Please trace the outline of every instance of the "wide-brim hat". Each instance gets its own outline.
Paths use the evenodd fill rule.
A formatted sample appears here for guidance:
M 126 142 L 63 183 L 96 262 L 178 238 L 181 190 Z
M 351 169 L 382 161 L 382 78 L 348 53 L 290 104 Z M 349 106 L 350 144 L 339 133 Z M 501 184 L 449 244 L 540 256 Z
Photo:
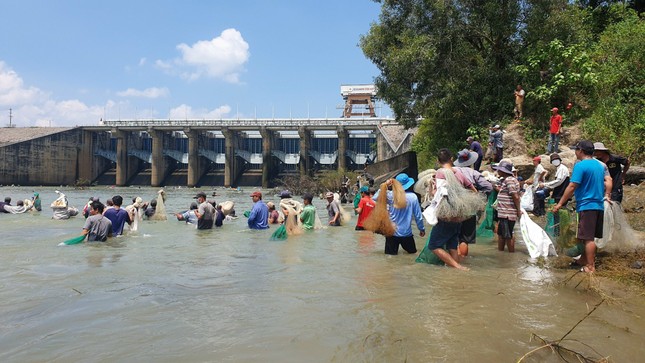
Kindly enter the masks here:
M 229 215 L 230 212 L 234 209 L 235 203 L 231 201 L 226 201 L 219 204 L 224 215 Z
M 554 153 L 550 155 L 550 162 L 553 162 L 555 160 L 560 160 L 560 161 L 562 160 L 559 154 L 555 153 Z
M 594 151 L 607 151 L 608 153 L 609 149 L 604 145 L 605 144 L 601 142 L 597 142 L 593 144 L 594 148 Z
M 406 173 L 401 173 L 397 175 L 395 179 L 400 182 L 404 190 L 406 190 L 410 188 L 415 182 L 415 180 L 407 175 Z
M 507 161 L 502 161 L 497 165 L 492 168 L 510 175 L 513 174 L 513 164 Z
M 479 156 L 477 152 L 466 150 L 468 149 L 462 149 L 457 155 L 457 160 L 454 161 L 454 165 L 458 167 L 467 167 L 473 165 L 477 160 Z

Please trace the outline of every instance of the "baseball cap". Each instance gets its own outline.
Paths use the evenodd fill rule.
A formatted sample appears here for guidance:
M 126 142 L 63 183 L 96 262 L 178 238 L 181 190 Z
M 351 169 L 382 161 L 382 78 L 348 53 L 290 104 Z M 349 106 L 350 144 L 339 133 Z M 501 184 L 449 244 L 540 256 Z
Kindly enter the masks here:
M 194 198 L 193 196 L 193 199 L 197 199 L 201 197 L 205 199 L 206 199 L 206 194 L 203 192 L 198 192 Z
M 262 193 L 258 191 L 254 191 L 254 192 L 250 194 L 250 197 L 257 197 L 262 198 Z
M 331 192 L 327 192 L 325 195 L 326 198 L 333 198 L 334 196 L 335 195 Z
M 537 156 L 533 158 L 533 161 L 541 162 L 541 157 L 539 156 Z
M 291 192 L 287 190 L 283 190 L 280 194 L 279 197 L 282 198 L 290 198 L 292 197 Z
M 594 144 L 587 140 L 580 140 L 579 142 L 569 148 L 576 150 L 581 150 L 590 153 L 594 151 Z
M 556 107 L 555 107 L 550 110 L 552 111 L 556 111 L 556 112 L 560 110 Z

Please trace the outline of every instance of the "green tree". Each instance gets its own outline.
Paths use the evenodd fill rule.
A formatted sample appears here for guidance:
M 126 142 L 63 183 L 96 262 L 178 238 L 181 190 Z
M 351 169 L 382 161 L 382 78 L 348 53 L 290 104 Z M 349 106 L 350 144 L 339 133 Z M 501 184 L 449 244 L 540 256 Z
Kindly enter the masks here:
M 592 115 L 584 124 L 584 130 L 591 139 L 603 142 L 615 151 L 631 156 L 643 162 L 645 149 L 645 115 L 642 110 L 645 103 L 645 37 L 645 24 L 635 11 L 626 9 L 616 5 L 615 12 L 623 12 L 622 21 L 608 26 L 601 35 L 593 53 L 599 80 L 593 90 L 592 98 L 594 106 Z

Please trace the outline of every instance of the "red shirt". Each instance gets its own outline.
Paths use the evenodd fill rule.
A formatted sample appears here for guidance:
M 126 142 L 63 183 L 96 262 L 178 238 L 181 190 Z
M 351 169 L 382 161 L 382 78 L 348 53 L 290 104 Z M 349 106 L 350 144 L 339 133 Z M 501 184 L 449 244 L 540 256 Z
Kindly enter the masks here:
M 551 116 L 550 121 L 550 133 L 552 134 L 556 134 L 559 132 L 562 122 L 562 116 L 558 114 Z
M 363 224 L 374 208 L 375 206 L 375 202 L 369 197 L 365 196 L 363 197 L 362 197 L 359 203 L 358 208 L 361 208 L 361 212 L 358 217 L 357 226 L 358 227 L 363 227 Z

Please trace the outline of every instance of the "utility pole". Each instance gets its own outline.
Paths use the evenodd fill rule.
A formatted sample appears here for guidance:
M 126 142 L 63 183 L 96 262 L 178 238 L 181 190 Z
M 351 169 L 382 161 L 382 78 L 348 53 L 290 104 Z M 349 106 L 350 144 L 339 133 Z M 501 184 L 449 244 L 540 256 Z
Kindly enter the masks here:
M 10 107 L 9 112 L 9 128 L 13 127 L 12 124 L 12 110 Z

